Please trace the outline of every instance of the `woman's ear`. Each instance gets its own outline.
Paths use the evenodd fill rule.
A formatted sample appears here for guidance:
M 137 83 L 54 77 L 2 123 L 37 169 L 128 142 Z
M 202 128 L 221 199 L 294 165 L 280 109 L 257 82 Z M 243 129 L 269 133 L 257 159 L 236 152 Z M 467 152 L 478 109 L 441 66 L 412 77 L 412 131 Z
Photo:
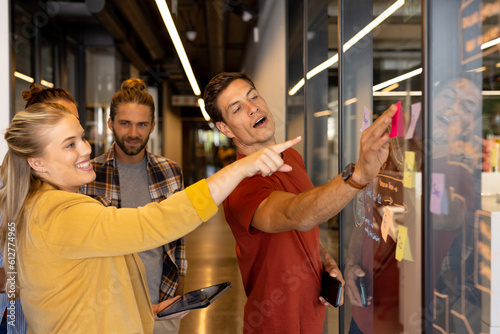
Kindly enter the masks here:
M 27 161 L 29 165 L 30 165 L 32 169 L 40 173 L 44 173 L 45 171 L 45 167 L 42 161 L 41 162 L 41 158 L 28 158 Z

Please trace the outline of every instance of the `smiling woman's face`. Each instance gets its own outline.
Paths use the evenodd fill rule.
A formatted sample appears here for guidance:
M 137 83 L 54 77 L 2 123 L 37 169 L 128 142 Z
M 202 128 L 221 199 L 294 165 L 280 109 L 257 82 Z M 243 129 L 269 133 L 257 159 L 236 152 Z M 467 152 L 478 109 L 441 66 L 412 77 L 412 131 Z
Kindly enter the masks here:
M 57 125 L 46 132 L 47 143 L 44 154 L 40 157 L 34 158 L 32 166 L 35 166 L 39 176 L 43 179 L 63 190 L 73 192 L 77 192 L 79 187 L 92 181 L 95 179 L 95 174 L 90 163 L 90 156 L 91 150 L 90 145 L 85 137 L 84 131 L 76 117 L 72 115 L 68 114 L 61 118 Z
M 481 92 L 477 86 L 469 80 L 464 78 L 458 78 L 451 81 L 442 88 L 434 98 L 433 109 L 432 113 L 433 117 L 433 123 L 432 140 L 435 146 L 434 156 L 444 150 L 447 145 L 457 140 L 463 140 L 463 138 L 469 138 L 473 131 L 474 127 L 474 123 L 481 108 Z

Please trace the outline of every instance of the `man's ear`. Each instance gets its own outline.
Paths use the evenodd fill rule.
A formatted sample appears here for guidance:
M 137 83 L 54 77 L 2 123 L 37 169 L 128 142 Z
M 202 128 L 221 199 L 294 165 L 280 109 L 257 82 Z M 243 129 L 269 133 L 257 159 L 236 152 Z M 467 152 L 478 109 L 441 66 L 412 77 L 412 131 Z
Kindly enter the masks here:
M 110 116 L 108 119 L 108 126 L 109 130 L 113 131 L 113 122 Z
M 151 126 L 150 135 L 154 130 L 156 123 L 157 122 L 153 121 Z
M 227 137 L 231 139 L 234 138 L 234 134 L 230 131 L 229 127 L 223 122 L 220 122 L 220 121 L 216 123 L 216 127 Z
M 27 159 L 28 164 L 32 167 L 31 168 L 38 172 L 42 173 L 45 172 L 45 168 L 44 164 L 41 159 L 42 158 L 35 158 L 31 157 Z

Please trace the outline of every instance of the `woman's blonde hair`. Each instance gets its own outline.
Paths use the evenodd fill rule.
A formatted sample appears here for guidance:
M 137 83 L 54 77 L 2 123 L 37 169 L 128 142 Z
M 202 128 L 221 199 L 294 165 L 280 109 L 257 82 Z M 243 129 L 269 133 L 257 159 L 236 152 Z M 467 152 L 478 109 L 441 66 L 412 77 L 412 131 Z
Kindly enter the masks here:
M 50 131 L 66 116 L 74 117 L 66 108 L 59 104 L 47 103 L 39 103 L 31 106 L 15 115 L 9 127 L 5 132 L 4 137 L 8 145 L 8 151 L 4 158 L 0 171 L 0 175 L 2 184 L 0 190 L 0 211 L 3 215 L 0 230 L 0 245 L 3 252 L 4 269 L 8 272 L 18 272 L 18 247 L 24 238 L 30 210 L 30 203 L 41 188 L 43 183 L 28 163 L 28 158 L 42 156 L 48 143 Z M 16 275 L 15 292 L 12 288 L 13 284 L 9 283 L 6 292 L 9 299 L 14 299 L 20 294 Z

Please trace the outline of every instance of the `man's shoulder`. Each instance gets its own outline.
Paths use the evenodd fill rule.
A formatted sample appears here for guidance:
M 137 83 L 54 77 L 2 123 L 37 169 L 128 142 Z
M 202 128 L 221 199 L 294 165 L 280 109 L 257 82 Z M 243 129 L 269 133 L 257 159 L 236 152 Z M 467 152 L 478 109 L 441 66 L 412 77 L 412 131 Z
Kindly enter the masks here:
M 263 177 L 260 175 L 256 175 L 254 176 L 243 179 L 237 187 L 232 191 L 224 202 L 231 203 L 233 204 L 231 206 L 247 205 L 244 203 L 248 203 L 257 199 L 263 200 L 266 197 L 272 192 L 276 190 L 282 190 L 277 188 L 277 184 L 272 180 L 272 177 Z

